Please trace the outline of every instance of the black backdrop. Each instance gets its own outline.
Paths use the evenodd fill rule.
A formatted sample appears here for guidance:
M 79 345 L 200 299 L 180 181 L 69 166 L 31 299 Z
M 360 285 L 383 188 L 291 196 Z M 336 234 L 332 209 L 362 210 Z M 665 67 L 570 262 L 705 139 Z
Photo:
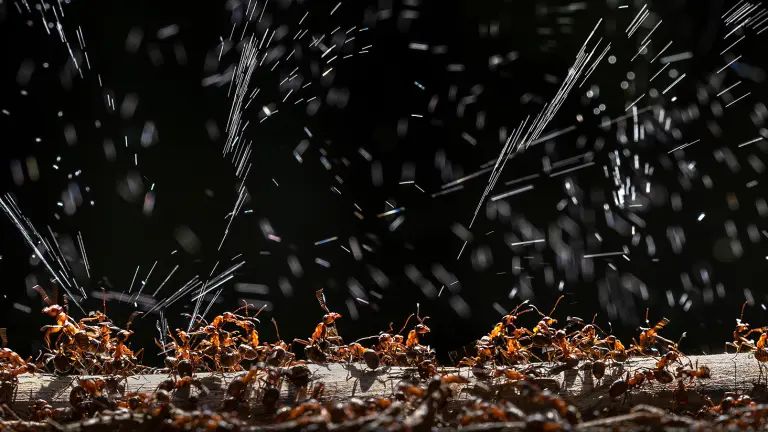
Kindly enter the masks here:
M 721 350 L 748 289 L 752 299 L 747 321 L 764 323 L 765 240 L 749 241 L 748 226 L 767 229 L 756 208 L 760 188 L 744 185 L 761 177 L 746 164 L 750 154 L 765 155 L 760 144 L 735 155 L 744 167 L 735 173 L 713 156 L 715 148 L 730 147 L 758 136 L 749 116 L 764 89 L 759 82 L 746 80 L 736 97 L 751 89 L 751 97 L 716 119 L 696 95 L 712 73 L 727 62 L 720 53 L 726 45 L 721 17 L 730 6 L 718 2 L 670 1 L 649 3 L 649 9 L 662 19 L 645 56 L 631 61 L 651 25 L 627 39 L 624 30 L 643 4 L 624 9 L 620 4 L 502 1 L 480 2 L 350 2 L 329 16 L 335 2 L 273 2 L 265 16 L 275 26 L 285 22 L 293 31 L 306 10 L 311 11 L 306 25 L 321 33 L 357 25 L 355 57 L 338 61 L 332 86 L 352 95 L 344 108 L 325 106 L 313 116 L 303 106 L 281 105 L 281 112 L 263 123 L 261 105 L 283 101 L 277 85 L 292 68 L 258 68 L 250 84 L 263 92 L 244 116 L 255 124 L 246 132 L 254 147 L 245 211 L 235 218 L 221 252 L 217 248 L 238 194 L 234 168 L 221 154 L 224 126 L 230 106 L 226 86 L 202 86 L 203 78 L 223 71 L 238 58 L 230 51 L 213 71 L 204 64 L 231 30 L 230 13 L 221 2 L 72 1 L 64 6 L 64 32 L 76 48 L 76 27 L 82 27 L 91 67 L 82 78 L 62 79 L 69 53 L 56 35 L 45 32 L 38 12 L 3 4 L 2 93 L 3 166 L 35 156 L 41 172 L 40 180 L 14 186 L 9 170 L 2 170 L 6 188 L 42 234 L 47 224 L 60 235 L 83 235 L 92 277 L 78 277 L 89 294 L 108 278 L 108 290 L 126 292 L 139 265 L 139 282 L 157 260 L 145 292 L 152 292 L 177 264 L 179 269 L 156 297 L 166 298 L 196 274 L 205 279 L 217 261 L 219 271 L 245 259 L 207 316 L 236 308 L 241 297 L 268 302 L 266 317 L 277 318 L 283 338 L 307 337 L 322 313 L 312 293 L 324 287 L 330 307 L 346 316 L 337 325 L 348 341 L 384 330 L 392 320 L 397 328 L 417 304 L 434 332 L 425 340 L 442 353 L 462 347 L 489 330 L 500 316 L 493 303 L 509 310 L 526 294 L 545 310 L 559 297 L 558 282 L 564 280 L 559 316 L 598 314 L 598 323 L 629 339 L 648 306 L 652 318 L 670 317 L 669 337 L 689 332 L 683 348 L 692 351 Z M 475 238 L 457 261 L 463 242 L 451 230 L 456 223 L 467 227 L 489 176 L 467 181 L 463 190 L 433 198 L 445 183 L 476 171 L 501 151 L 497 131 L 503 126 L 511 130 L 553 97 L 587 35 L 602 17 L 600 36 L 611 42 L 616 64 L 602 62 L 583 88 L 575 88 L 546 131 L 577 125 L 576 130 L 529 149 L 509 162 L 499 183 L 541 172 L 544 155 L 555 161 L 583 154 L 602 139 L 606 146 L 594 155 L 595 165 L 568 175 L 538 179 L 534 190 L 508 199 L 510 219 L 489 221 L 483 208 L 472 232 Z M 547 236 L 570 220 L 580 228 L 568 241 L 593 253 L 620 251 L 631 240 L 597 222 L 614 186 L 602 173 L 612 151 L 626 148 L 654 166 L 654 206 L 643 211 L 644 234 L 654 238 L 658 251 L 652 258 L 641 241 L 626 260 L 619 256 L 595 259 L 593 276 L 569 278 L 569 272 L 554 268 L 554 283 L 546 282 L 545 269 L 558 260 L 547 243 L 513 249 L 504 245 L 528 223 Z M 28 246 L 9 221 L 2 222 L 0 327 L 10 327 L 11 347 L 25 354 L 40 350 L 41 301 L 28 290 L 34 280 L 51 289 L 42 265 L 33 265 Z M 677 99 L 645 97 L 637 107 L 658 106 L 678 115 L 693 105 L 701 107 L 701 117 L 678 124 L 682 139 L 649 134 L 644 143 L 619 144 L 615 126 L 605 131 L 591 111 L 602 102 L 610 119 L 622 116 L 628 104 L 655 85 L 660 90 L 674 80 L 662 75 L 664 85 L 647 82 L 661 65 L 648 62 L 672 39 L 669 54 L 691 51 L 694 58 L 671 65 L 688 77 L 675 88 Z M 142 198 L 128 202 L 118 192 L 119 184 L 134 170 L 142 175 L 144 192 L 154 183 L 157 202 L 150 217 L 142 213 Z M 712 251 L 730 219 L 737 226 L 744 254 L 728 263 Z M 460 281 L 435 299 L 413 282 L 412 266 L 438 290 L 442 285 L 432 272 L 438 263 Z M 74 171 L 86 204 L 67 217 L 57 204 Z M 347 306 L 351 278 L 380 296 L 368 295 L 368 304 L 353 301 L 360 318 L 354 321 Z M 742 64 L 758 67 L 760 36 L 750 32 L 741 44 Z M 166 312 L 171 327 L 185 326 L 193 305 L 186 296 Z M 148 345 L 156 334 L 156 314 L 136 322 L 135 344 Z M 186 226 L 200 239 L 200 251 L 186 254 L 173 233 Z M 460 118 L 448 94 L 455 85 L 460 99 L 479 89 L 483 90 Z M 157 144 L 144 150 L 138 144 L 145 122 L 154 121 L 158 135 Z M 674 253 L 667 238 L 670 227 L 683 227 L 687 241 L 682 253 Z M 135 307 L 111 300 L 107 311 L 120 326 Z M 358 262 L 344 248 L 352 236 L 373 248 Z M 580 202 L 558 211 L 568 181 L 580 190 Z M 134 115 L 121 119 L 119 106 L 127 94 L 140 98 Z M 233 283 L 265 284 L 269 291 L 260 295 L 236 293 Z M 372 182 L 372 165 L 359 154 L 363 147 L 382 168 L 384 184 Z M 680 161 L 697 164 L 691 188 L 681 181 Z M 311 145 L 299 164 L 292 151 L 306 137 L 305 127 L 312 132 Z M 388 209 L 406 207 L 404 222 L 393 231 L 389 229 L 398 216 L 375 217 Z M 417 187 L 400 184 L 403 166 L 415 166 Z M 135 53 L 126 48 L 126 40 L 136 28 L 145 34 Z M 116 102 L 118 114 L 106 109 L 98 74 Z M 27 61 L 36 64 L 30 83 L 19 83 L 19 70 Z M 115 142 L 117 159 L 109 163 L 102 148 L 106 138 Z M 282 242 L 269 241 L 259 227 L 267 219 Z M 702 141 L 680 156 L 667 150 L 698 138 Z M 669 196 L 677 191 L 684 200 L 683 212 L 672 210 Z M 298 258 L 304 273 L 298 278 L 287 265 L 289 256 Z M 176 23 L 177 34 L 160 40 L 155 33 Z M 629 70 L 637 77 L 626 92 L 619 85 Z M 725 196 L 734 192 L 742 206 L 730 211 Z M 205 126 L 214 120 L 223 135 L 212 139 Z M 450 161 L 451 171 L 435 169 L 441 153 Z M 708 133 L 711 120 L 725 132 L 719 139 Z M 273 340 L 275 331 L 263 320 L 263 340 Z M 590 85 L 600 87 L 598 101 L 584 96 Z M 328 90 L 317 76 L 312 78 L 321 98 Z M 77 141 L 68 145 L 64 130 L 75 128 Z M 380 288 L 372 274 L 385 274 L 389 285 Z M 433 114 L 427 108 L 433 94 L 441 98 Z M 429 44 L 431 51 L 408 49 L 413 42 Z M 333 167 L 329 172 L 320 161 L 321 148 Z M 100 307 L 100 300 L 85 300 L 86 311 Z M 485 115 L 485 128 L 476 131 L 477 114 Z M 714 180 L 711 190 L 701 185 L 703 174 Z M 450 64 L 463 64 L 463 73 L 447 70 Z M 313 243 L 334 236 L 340 240 L 317 246 Z M 494 68 L 488 62 L 497 54 L 504 60 Z M 638 295 L 638 280 L 643 283 L 649 296 Z M 316 256 L 332 264 L 328 269 L 315 263 Z M 471 131 L 476 147 L 461 137 Z M 494 194 L 512 188 L 498 184 Z

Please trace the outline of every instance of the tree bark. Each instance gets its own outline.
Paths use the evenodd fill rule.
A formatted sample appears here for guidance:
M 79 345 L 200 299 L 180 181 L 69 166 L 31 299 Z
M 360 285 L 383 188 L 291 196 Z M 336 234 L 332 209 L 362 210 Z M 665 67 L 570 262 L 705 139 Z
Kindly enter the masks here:
M 603 379 L 597 380 L 584 365 L 563 372 L 549 373 L 556 365 L 544 363 L 535 365 L 542 376 L 534 382 L 556 392 L 581 410 L 587 410 L 626 403 L 630 405 L 644 404 L 665 408 L 671 407 L 678 380 L 666 385 L 655 382 L 647 382 L 614 400 L 607 394 L 610 385 L 630 372 L 655 367 L 656 359 L 631 359 L 624 363 L 608 364 Z M 419 377 L 414 368 L 384 367 L 371 371 L 362 363 L 350 364 L 308 364 L 312 374 L 309 389 L 298 390 L 285 379 L 281 387 L 281 403 L 286 404 L 308 397 L 299 393 L 303 391 L 309 394 L 321 382 L 324 386 L 322 399 L 346 401 L 351 398 L 392 397 L 400 381 L 414 382 Z M 692 363 L 711 368 L 711 378 L 685 382 L 688 386 L 688 408 L 693 409 L 705 403 L 703 396 L 710 396 L 716 404 L 725 392 L 749 393 L 756 401 L 765 401 L 767 395 L 762 369 L 752 354 L 722 354 L 690 357 Z M 44 399 L 54 407 L 68 406 L 69 394 L 78 377 L 38 374 L 19 376 L 17 385 L 13 386 L 6 382 L 0 388 L 0 403 L 7 403 L 16 413 L 24 413 L 36 400 Z M 477 378 L 470 368 L 447 368 L 441 371 L 469 378 L 470 384 L 458 385 L 453 404 L 459 404 L 479 394 L 497 393 L 501 397 L 523 401 L 505 378 Z M 198 397 L 199 406 L 214 409 L 221 405 L 227 385 L 242 373 L 201 373 L 196 375 L 208 391 L 203 394 L 193 391 Z M 152 393 L 168 375 L 138 375 L 126 377 L 120 389 L 121 393 L 137 392 Z M 184 398 L 190 395 L 175 394 L 174 398 Z M 668 369 L 675 375 L 676 365 Z

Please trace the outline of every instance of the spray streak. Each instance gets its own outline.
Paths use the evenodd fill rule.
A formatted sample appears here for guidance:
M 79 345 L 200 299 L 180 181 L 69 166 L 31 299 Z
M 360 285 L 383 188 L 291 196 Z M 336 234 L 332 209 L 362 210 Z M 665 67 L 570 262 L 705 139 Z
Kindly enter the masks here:
M 491 193 L 507 162 L 511 153 L 526 149 L 538 138 L 557 112 L 594 54 L 602 40 L 601 38 L 588 55 L 585 49 L 590 40 L 594 35 L 602 21 L 601 18 L 580 49 L 576 59 L 561 87 L 551 102 L 545 106 L 527 130 L 522 139 L 520 137 L 529 119 L 526 119 L 508 140 L 498 158 L 491 174 L 491 178 L 477 206 L 469 226 L 472 227 L 487 196 Z M 456 259 L 461 257 L 461 251 Z M 599 62 L 601 56 L 595 63 Z
M 85 314 L 86 313 L 77 300 L 62 281 L 42 253 L 37 247 L 29 234 L 29 230 L 25 226 L 20 219 L 21 214 L 16 212 L 12 207 L 15 207 L 15 202 L 8 194 L 4 197 L 0 197 L 0 205 L 30 246 L 43 263 L 48 271 L 53 277 L 64 289 L 67 294 L 81 311 Z M 38 236 L 41 241 L 42 237 Z

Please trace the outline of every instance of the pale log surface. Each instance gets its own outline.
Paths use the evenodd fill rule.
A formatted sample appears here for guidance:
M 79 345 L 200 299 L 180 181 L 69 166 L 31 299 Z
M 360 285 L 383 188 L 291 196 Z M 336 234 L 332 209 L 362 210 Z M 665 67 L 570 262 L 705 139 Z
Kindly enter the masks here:
M 365 398 L 378 396 L 392 397 L 400 381 L 414 379 L 417 375 L 415 369 L 408 368 L 382 367 L 374 371 L 368 369 L 361 363 L 348 365 L 344 364 L 307 365 L 313 373 L 310 388 L 317 383 L 325 384 L 323 399 L 347 400 L 354 397 Z M 717 403 L 724 392 L 734 392 L 750 394 L 758 400 L 766 400 L 766 394 L 763 390 L 766 377 L 761 377 L 761 370 L 752 354 L 723 354 L 690 357 L 691 362 L 710 367 L 712 378 L 695 381 L 692 386 L 696 391 L 689 391 L 689 407 L 701 405 L 703 401 L 699 393 L 711 396 Z M 536 381 L 541 385 L 557 392 L 582 410 L 607 404 L 623 402 L 623 397 L 613 402 L 608 396 L 608 389 L 612 382 L 639 368 L 655 368 L 655 359 L 631 359 L 623 364 L 608 365 L 604 378 L 595 381 L 590 372 L 582 367 L 550 376 L 546 373 L 554 365 L 548 364 L 539 364 L 539 370 L 544 376 Z M 67 406 L 70 391 L 77 377 L 71 376 L 59 377 L 39 374 L 35 376 L 21 375 L 17 387 L 11 396 L 6 384 L 5 390 L 0 390 L 0 402 L 8 402 L 18 412 L 26 411 L 27 407 L 36 400 L 44 399 L 56 407 Z M 654 382 L 632 390 L 629 396 L 629 405 L 648 404 L 663 407 L 671 407 L 672 395 L 677 385 L 676 380 L 671 384 L 665 386 Z M 515 395 L 504 389 L 508 387 L 504 378 L 477 379 L 469 368 L 444 370 L 450 373 L 457 373 L 470 379 L 471 384 L 458 386 L 457 390 L 456 403 L 470 398 L 484 387 L 502 390 L 502 394 L 514 399 Z M 196 375 L 209 391 L 207 395 L 200 395 L 200 406 L 215 408 L 221 403 L 228 382 L 243 373 L 214 374 L 210 373 L 201 373 Z M 153 392 L 161 381 L 167 379 L 168 375 L 142 375 L 126 377 L 124 392 Z M 285 379 L 281 389 L 282 402 L 289 403 L 296 398 L 297 389 Z M 674 366 L 669 370 L 675 373 Z

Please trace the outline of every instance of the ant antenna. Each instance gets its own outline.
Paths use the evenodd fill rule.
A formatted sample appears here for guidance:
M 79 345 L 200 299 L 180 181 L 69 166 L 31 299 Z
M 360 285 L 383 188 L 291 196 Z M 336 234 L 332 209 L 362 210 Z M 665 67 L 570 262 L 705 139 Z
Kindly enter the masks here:
M 257 312 L 254 316 L 253 318 L 256 318 L 267 306 L 267 304 L 264 304 Z
M 531 304 L 530 307 L 531 309 L 528 310 L 533 310 L 537 312 L 540 316 L 544 317 L 547 316 L 540 311 L 538 309 L 535 305 Z
M 406 320 L 404 325 L 402 329 L 397 333 L 400 334 L 405 330 L 410 319 L 411 318 L 415 315 L 413 314 L 411 314 Z
M 101 289 L 102 293 L 103 305 L 103 313 L 106 318 L 106 296 L 105 289 L 102 285 Z
M 52 304 L 51 300 L 45 290 L 39 285 L 36 285 L 32 288 L 39 293 L 43 299 L 44 303 L 49 306 L 53 305 Z
M 687 332 L 683 332 L 680 338 L 674 345 L 675 348 L 678 348 L 682 340 L 687 336 Z
M 8 344 L 7 331 L 7 329 L 5 328 L 0 328 L 0 339 L 2 339 L 2 348 L 6 348 Z
M 279 341 L 282 340 L 279 334 L 279 331 L 277 323 L 275 318 L 273 316 L 272 320 L 271 320 L 276 330 L 277 336 Z
M 524 301 L 514 308 L 511 314 L 513 315 L 523 306 L 528 304 L 530 300 L 526 300 Z M 521 312 L 521 314 L 523 313 L 525 312 Z
M 645 321 L 648 326 L 650 325 L 649 322 L 649 317 L 648 319 L 649 312 L 649 308 L 647 308 L 646 311 Z
M 371 335 L 373 336 L 367 336 L 359 339 L 352 343 L 359 343 L 362 341 L 370 339 L 376 339 L 380 336 L 376 335 Z
M 595 323 L 597 315 L 596 313 L 594 317 L 593 316 L 592 324 L 595 328 L 604 334 L 608 334 L 598 325 Z M 609 321 L 609 326 L 611 326 L 611 324 Z M 611 334 L 612 332 L 612 327 L 611 329 Z
M 564 297 L 564 295 L 561 295 L 557 300 L 549 315 L 551 317 L 556 309 L 559 303 Z
M 126 330 L 130 330 L 130 327 L 134 319 L 139 315 L 143 314 L 143 312 L 138 311 L 134 311 L 129 318 L 129 319 L 126 325 Z
M 69 315 L 69 308 L 68 299 L 67 295 L 64 295 L 63 298 L 62 306 L 65 314 Z
M 319 302 L 321 307 L 326 313 L 330 313 L 330 312 L 326 304 L 326 300 L 324 294 L 323 295 L 323 290 L 322 288 L 316 291 L 316 297 Z
M 745 308 L 748 303 L 746 300 L 742 306 L 740 318 L 737 320 L 737 324 L 741 324 L 742 322 L 745 309 Z
M 240 311 L 244 309 L 245 309 L 245 314 L 247 318 L 248 314 L 248 309 L 249 305 L 246 300 L 243 300 L 244 305 L 232 312 L 233 314 L 237 314 Z

